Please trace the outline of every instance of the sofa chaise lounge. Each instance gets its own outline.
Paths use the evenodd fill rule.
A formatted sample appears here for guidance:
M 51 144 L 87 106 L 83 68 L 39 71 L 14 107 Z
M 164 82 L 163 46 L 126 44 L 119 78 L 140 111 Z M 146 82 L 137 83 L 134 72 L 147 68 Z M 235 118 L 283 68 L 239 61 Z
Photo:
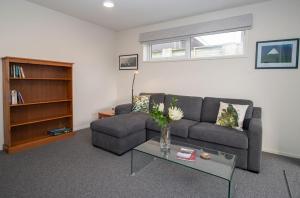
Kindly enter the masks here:
M 150 95 L 150 108 L 155 103 L 164 103 L 167 110 L 173 97 L 178 99 L 177 105 L 184 111 L 184 118 L 178 121 L 172 123 L 170 127 L 172 138 L 183 142 L 221 151 L 237 155 L 236 167 L 256 172 L 260 171 L 262 136 L 261 108 L 257 107 L 253 107 L 253 102 L 249 100 L 220 98 L 204 97 L 206 98 L 199 97 L 172 95 L 168 95 L 160 93 Z M 96 146 L 120 155 L 124 153 L 149 139 L 160 135 L 160 128 L 152 119 L 148 114 L 135 112 L 131 111 L 132 107 L 130 103 L 115 107 L 116 116 L 91 122 L 92 138 L 92 144 Z M 223 102 L 234 104 L 249 105 L 246 113 L 242 132 L 235 129 L 215 125 L 221 100 Z

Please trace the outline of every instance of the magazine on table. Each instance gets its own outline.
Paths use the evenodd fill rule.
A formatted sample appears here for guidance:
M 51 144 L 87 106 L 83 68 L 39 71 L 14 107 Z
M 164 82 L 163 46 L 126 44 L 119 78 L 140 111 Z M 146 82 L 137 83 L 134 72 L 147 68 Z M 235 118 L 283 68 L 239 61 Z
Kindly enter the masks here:
M 196 151 L 191 149 L 184 148 L 180 148 L 180 149 L 177 153 L 176 155 L 177 159 L 189 161 L 195 161 L 196 159 Z

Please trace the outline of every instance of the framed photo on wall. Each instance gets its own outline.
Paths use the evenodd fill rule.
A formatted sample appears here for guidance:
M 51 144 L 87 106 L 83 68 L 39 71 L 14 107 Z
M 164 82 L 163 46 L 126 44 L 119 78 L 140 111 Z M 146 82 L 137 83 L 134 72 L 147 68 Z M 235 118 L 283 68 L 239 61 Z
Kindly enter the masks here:
M 255 68 L 258 69 L 297 69 L 298 67 L 299 49 L 299 39 L 288 39 L 284 40 L 262 41 L 256 43 L 256 64 Z
M 120 55 L 119 58 L 119 70 L 138 70 L 138 54 L 131 54 L 127 55 Z

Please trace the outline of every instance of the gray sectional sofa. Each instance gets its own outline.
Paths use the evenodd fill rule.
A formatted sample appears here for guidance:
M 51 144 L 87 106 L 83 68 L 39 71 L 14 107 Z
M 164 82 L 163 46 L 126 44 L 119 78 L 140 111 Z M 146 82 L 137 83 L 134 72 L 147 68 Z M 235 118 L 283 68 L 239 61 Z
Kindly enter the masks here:
M 171 130 L 172 138 L 184 142 L 237 155 L 237 167 L 255 172 L 260 172 L 262 133 L 261 108 L 257 107 L 253 107 L 253 102 L 249 100 L 205 97 L 206 98 L 174 95 L 167 95 L 160 93 L 156 94 L 151 94 L 150 101 L 151 107 L 153 103 L 159 103 L 163 102 L 166 110 L 170 104 L 171 100 L 174 96 L 178 99 L 177 105 L 184 111 L 184 118 L 171 124 Z M 160 127 L 152 120 L 148 114 L 142 113 L 131 112 L 131 104 L 116 106 L 116 116 L 113 117 L 95 121 L 91 123 L 92 135 L 92 143 L 96 146 L 120 155 L 124 153 L 147 140 L 160 135 Z M 220 101 L 235 104 L 249 105 L 246 114 L 244 124 L 244 131 L 238 131 L 238 130 L 215 125 L 219 108 Z

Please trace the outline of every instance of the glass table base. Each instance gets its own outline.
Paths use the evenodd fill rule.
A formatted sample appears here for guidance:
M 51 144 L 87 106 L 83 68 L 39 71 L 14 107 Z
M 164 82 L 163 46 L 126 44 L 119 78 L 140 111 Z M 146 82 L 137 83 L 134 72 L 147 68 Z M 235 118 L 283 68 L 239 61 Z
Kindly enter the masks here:
M 131 152 L 131 170 L 130 175 L 134 176 L 140 171 L 147 166 L 154 160 L 161 160 L 167 163 L 172 163 L 198 171 L 217 177 L 226 181 L 227 183 L 227 191 L 226 193 L 228 198 L 232 198 L 236 190 L 237 185 L 233 184 L 232 178 L 235 168 L 235 163 L 236 159 L 235 155 L 224 153 L 220 151 L 211 151 L 211 160 L 204 160 L 199 157 L 198 156 L 195 162 L 189 162 L 177 159 L 176 156 L 178 149 L 182 147 L 194 149 L 197 151 L 197 157 L 202 150 L 209 151 L 208 149 L 202 148 L 195 146 L 188 146 L 185 144 L 180 144 L 172 145 L 170 152 L 163 152 L 161 151 L 158 143 L 152 140 L 151 140 L 135 148 Z M 222 171 L 219 170 L 222 169 Z

